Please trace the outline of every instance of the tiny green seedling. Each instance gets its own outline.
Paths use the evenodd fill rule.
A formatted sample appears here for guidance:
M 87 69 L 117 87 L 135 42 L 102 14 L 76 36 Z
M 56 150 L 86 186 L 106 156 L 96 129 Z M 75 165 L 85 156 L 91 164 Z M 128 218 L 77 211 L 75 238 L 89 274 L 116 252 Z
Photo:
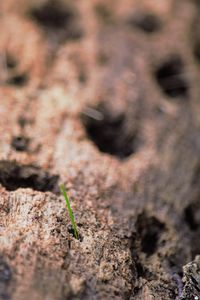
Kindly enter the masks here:
M 65 187 L 63 184 L 60 186 L 60 190 L 64 197 L 66 202 L 66 204 L 68 211 L 69 215 L 72 225 L 74 233 L 75 238 L 78 239 L 79 237 L 77 228 L 75 219 L 74 214 L 69 201 L 66 191 Z

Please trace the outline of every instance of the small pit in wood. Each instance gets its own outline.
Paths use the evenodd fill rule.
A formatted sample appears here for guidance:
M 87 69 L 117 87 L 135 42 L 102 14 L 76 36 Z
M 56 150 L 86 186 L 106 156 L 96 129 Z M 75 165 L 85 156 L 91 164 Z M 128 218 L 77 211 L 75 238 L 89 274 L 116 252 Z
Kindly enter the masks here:
M 136 223 L 136 227 L 138 234 L 141 239 L 141 248 L 142 252 L 146 253 L 148 257 L 149 256 L 152 255 L 156 252 L 161 234 L 163 231 L 165 227 L 166 226 L 155 217 L 153 215 L 152 217 L 147 215 L 146 213 L 143 213 L 139 215 Z
M 182 60 L 179 56 L 175 56 L 165 62 L 160 66 L 158 68 L 155 73 L 155 77 L 157 82 L 164 94 L 166 94 L 168 97 L 175 98 L 179 97 L 183 98 L 187 98 L 188 96 L 189 91 L 188 84 L 186 80 L 185 71 L 184 65 Z
M 198 200 L 198 201 L 192 203 L 187 206 L 184 211 L 184 218 L 186 223 L 190 229 L 191 231 L 195 231 L 199 228 L 200 224 L 200 203 L 199 205 L 200 196 Z
M 5 57 L 6 63 L 6 67 L 11 70 L 12 69 L 14 69 L 17 65 L 17 63 L 16 59 L 11 55 L 12 54 L 6 53 Z
M 20 152 L 27 151 L 28 149 L 29 144 L 30 140 L 30 139 L 24 136 L 16 136 L 14 137 L 13 138 L 11 144 L 13 149 L 15 149 L 15 150 Z
M 13 76 L 9 76 L 11 77 L 5 82 L 9 85 L 13 85 L 16 86 L 21 87 L 25 86 L 28 81 L 28 77 L 27 74 L 23 73 L 25 74 L 17 74 Z
M 83 32 L 81 27 L 80 27 L 77 13 L 71 6 L 67 7 L 58 3 L 54 0 L 45 2 L 47 3 L 38 7 L 29 12 L 29 16 L 45 30 L 48 36 L 50 34 L 55 40 L 55 38 L 60 42 L 61 42 L 67 39 L 74 40 L 79 39 L 83 36 Z M 53 35 L 53 37 L 52 33 L 57 33 Z
M 36 166 L 32 165 L 21 165 L 14 161 L 0 160 L 0 183 L 9 191 L 14 191 L 20 188 L 30 188 L 37 191 L 47 192 L 48 191 L 56 193 L 59 191 L 57 183 L 59 178 L 57 175 L 52 175 L 46 171 Z
M 140 13 L 136 15 L 135 15 L 130 18 L 129 17 L 128 23 L 132 28 L 136 28 L 139 29 L 144 32 L 150 34 L 159 31 L 161 27 L 161 22 L 159 18 L 155 15 L 151 14 Z
M 115 116 L 103 105 L 99 105 L 96 109 L 92 109 L 90 114 L 82 114 L 82 120 L 88 136 L 90 138 L 100 151 L 117 157 L 120 159 L 124 159 L 128 157 L 136 151 L 137 140 L 137 134 L 134 129 L 131 133 L 129 129 L 128 131 L 127 125 L 126 114 L 122 114 Z
M 73 236 L 75 239 L 76 237 L 73 226 L 71 224 L 69 225 L 68 226 L 68 230 L 69 234 Z M 83 240 L 83 239 L 82 235 L 78 232 L 78 239 L 81 243 Z M 78 224 L 77 225 L 78 227 Z

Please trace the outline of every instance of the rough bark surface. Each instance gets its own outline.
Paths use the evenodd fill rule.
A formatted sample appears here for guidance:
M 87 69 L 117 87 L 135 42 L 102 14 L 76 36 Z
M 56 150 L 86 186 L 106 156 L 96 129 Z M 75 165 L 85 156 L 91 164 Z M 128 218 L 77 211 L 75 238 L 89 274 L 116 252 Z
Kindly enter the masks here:
M 186 0 L 133 0 L 90 1 L 44 0 L 0 0 L 0 184 L 0 300 L 51 300 L 78 299 L 97 300 L 118 299 L 143 300 L 200 299 L 199 266 L 200 242 L 200 86 L 200 6 L 198 1 Z M 66 186 L 76 218 L 81 240 L 73 238 L 70 222 L 63 197 L 59 194 L 59 186 L 62 182 Z

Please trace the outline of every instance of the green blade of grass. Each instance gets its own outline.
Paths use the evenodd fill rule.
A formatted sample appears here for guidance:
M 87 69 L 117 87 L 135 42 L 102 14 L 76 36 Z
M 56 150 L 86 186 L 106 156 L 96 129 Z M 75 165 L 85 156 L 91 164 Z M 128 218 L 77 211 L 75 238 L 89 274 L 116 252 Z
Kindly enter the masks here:
M 74 214 L 69 201 L 66 191 L 65 186 L 63 184 L 60 186 L 60 190 L 64 197 L 66 202 L 66 204 L 68 211 L 69 215 L 72 225 L 74 233 L 75 238 L 78 239 L 78 233 L 76 224 Z

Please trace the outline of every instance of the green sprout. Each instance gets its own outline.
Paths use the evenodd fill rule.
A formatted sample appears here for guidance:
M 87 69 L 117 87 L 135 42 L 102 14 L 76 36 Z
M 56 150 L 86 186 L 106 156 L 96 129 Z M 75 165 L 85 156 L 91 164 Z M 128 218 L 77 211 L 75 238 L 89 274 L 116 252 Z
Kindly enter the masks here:
M 79 237 L 77 228 L 75 219 L 74 214 L 69 201 L 66 191 L 65 187 L 63 184 L 60 186 L 60 190 L 64 197 L 66 202 L 66 204 L 68 211 L 69 215 L 72 225 L 74 233 L 75 238 L 78 239 Z

